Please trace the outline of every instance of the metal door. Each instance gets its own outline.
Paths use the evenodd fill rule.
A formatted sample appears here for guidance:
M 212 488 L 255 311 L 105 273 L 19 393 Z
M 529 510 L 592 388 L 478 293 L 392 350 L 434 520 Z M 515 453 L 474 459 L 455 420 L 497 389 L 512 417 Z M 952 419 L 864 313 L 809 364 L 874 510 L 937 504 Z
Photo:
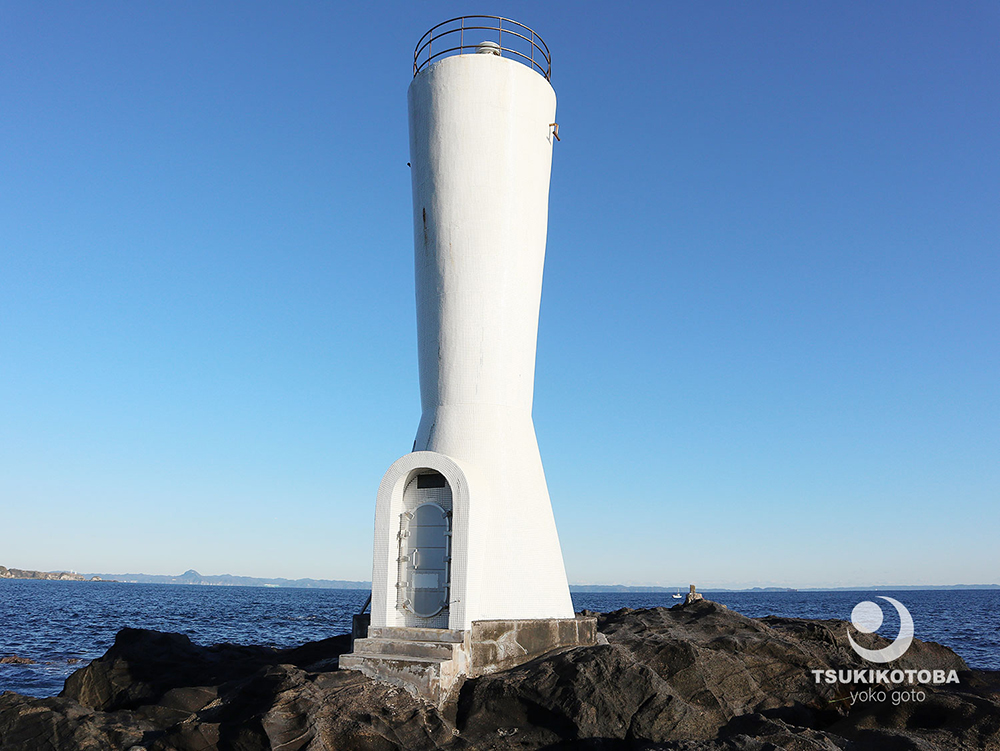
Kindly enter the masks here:
M 404 520 L 406 549 L 404 556 L 405 572 L 404 584 L 406 591 L 403 604 L 416 615 L 424 618 L 438 615 L 448 604 L 449 594 L 450 530 L 450 515 L 440 506 L 435 503 L 424 503 L 416 508 L 408 520 Z

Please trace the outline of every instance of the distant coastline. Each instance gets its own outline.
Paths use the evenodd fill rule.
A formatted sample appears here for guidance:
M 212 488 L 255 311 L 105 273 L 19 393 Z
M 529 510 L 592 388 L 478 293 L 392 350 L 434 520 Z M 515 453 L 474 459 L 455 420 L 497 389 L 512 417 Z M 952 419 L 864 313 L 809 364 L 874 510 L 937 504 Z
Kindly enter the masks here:
M 73 572 L 64 571 L 58 572 L 45 572 L 13 568 L 9 569 L 4 566 L 0 566 L 0 579 L 56 580 L 63 581 L 102 581 L 101 577 L 94 575 L 84 575 Z
M 265 578 L 229 575 L 203 575 L 192 569 L 177 576 L 134 573 L 114 574 L 79 573 L 70 571 L 45 572 L 0 566 L 0 579 L 15 579 L 136 583 L 211 586 L 244 586 L 255 587 L 366 590 L 371 588 L 371 582 L 346 580 Z M 778 593 L 850 591 L 909 590 L 1000 590 L 1000 584 L 955 584 L 951 585 L 891 585 L 795 588 L 775 587 L 757 587 L 745 588 L 699 587 L 701 592 L 747 592 Z M 669 593 L 678 591 L 678 586 L 580 584 L 568 586 L 571 592 L 590 593 Z M 679 589 L 686 591 L 686 585 Z
M 100 573 L 100 574 L 68 572 L 47 572 L 0 567 L 0 579 L 18 579 L 111 582 L 211 586 L 247 586 L 293 588 L 350 589 L 370 589 L 372 583 L 365 581 L 331 580 L 306 578 L 291 580 L 283 578 L 263 578 L 229 575 L 203 575 L 192 569 L 177 576 L 134 573 L 114 574 Z
M 712 587 L 698 587 L 698 591 L 703 593 L 722 592 L 743 592 L 782 593 L 809 592 L 923 590 L 993 590 L 1000 589 L 1000 584 L 955 584 L 952 585 L 867 585 L 832 587 L 805 587 L 799 588 L 767 587 L 734 588 Z M 603 585 L 569 585 L 570 592 L 613 593 L 644 593 L 676 592 L 678 587 L 651 586 Z M 681 592 L 686 592 L 686 586 L 681 588 Z
M 139 574 L 128 573 L 111 575 L 118 581 L 132 583 L 173 584 L 211 586 L 247 586 L 293 588 L 346 589 L 371 589 L 371 583 L 367 581 L 333 580 L 304 578 L 291 580 L 284 578 L 264 578 L 230 575 L 232 574 L 212 575 L 203 575 L 195 570 L 191 569 L 178 576 Z

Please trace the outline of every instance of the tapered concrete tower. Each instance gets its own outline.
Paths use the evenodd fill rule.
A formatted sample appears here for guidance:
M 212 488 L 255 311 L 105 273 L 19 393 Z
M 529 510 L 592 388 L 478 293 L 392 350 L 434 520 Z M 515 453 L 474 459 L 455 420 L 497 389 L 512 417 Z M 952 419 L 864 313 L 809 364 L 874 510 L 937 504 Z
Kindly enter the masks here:
M 558 135 L 548 49 L 531 29 L 498 17 L 464 17 L 436 26 L 418 43 L 408 96 L 413 205 L 419 365 L 422 414 L 412 452 L 398 459 L 385 474 L 377 495 L 370 631 L 340 664 L 401 685 L 438 702 L 459 677 L 508 667 L 558 647 L 594 641 L 593 619 L 575 619 L 531 414 L 537 331 L 545 247 L 552 147 Z

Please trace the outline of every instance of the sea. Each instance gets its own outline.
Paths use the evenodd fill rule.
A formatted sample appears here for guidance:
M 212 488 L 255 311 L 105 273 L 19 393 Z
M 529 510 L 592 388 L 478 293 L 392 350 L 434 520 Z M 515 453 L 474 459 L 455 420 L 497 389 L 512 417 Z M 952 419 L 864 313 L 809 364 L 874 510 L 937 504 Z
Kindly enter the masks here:
M 0 658 L 13 655 L 32 660 L 33 664 L 0 664 L 0 690 L 36 697 L 58 695 L 68 675 L 100 656 L 112 645 L 117 631 L 125 626 L 186 634 L 197 644 L 233 643 L 291 647 L 350 631 L 352 615 L 364 606 L 368 590 L 269 588 L 0 579 Z M 899 621 L 894 608 L 879 596 L 895 597 L 912 613 L 916 638 L 948 645 L 974 669 L 1000 670 L 1000 590 L 912 590 L 780 592 L 762 591 L 705 591 L 705 596 L 749 617 L 775 616 L 850 620 L 853 607 L 866 599 L 880 603 L 886 619 L 878 632 L 891 639 L 898 633 Z M 588 610 L 602 612 L 676 605 L 669 592 L 573 592 L 575 611 Z

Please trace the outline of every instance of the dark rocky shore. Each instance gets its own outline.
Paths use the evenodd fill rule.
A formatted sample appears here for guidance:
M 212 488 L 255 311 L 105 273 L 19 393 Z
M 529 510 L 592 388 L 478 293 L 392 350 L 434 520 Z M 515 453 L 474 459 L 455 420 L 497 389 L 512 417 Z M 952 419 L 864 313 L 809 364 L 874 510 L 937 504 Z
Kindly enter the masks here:
M 105 656 L 70 676 L 60 697 L 36 700 L 8 692 L 0 696 L 0 750 L 44 750 L 205 751 L 212 749 L 288 751 L 470 749 L 836 749 L 892 751 L 898 749 L 1000 749 L 1000 673 L 967 670 L 960 657 L 939 644 L 916 641 L 891 669 L 955 672 L 959 683 L 883 685 L 818 683 L 813 670 L 878 668 L 859 659 L 848 645 L 846 622 L 779 618 L 749 619 L 708 600 L 669 608 L 600 614 L 597 626 L 608 642 L 554 653 L 511 670 L 467 681 L 453 702 L 440 712 L 404 691 L 337 668 L 338 656 L 349 649 L 349 637 L 341 636 L 287 650 L 225 645 L 198 648 L 182 635 L 125 629 Z M 885 700 L 856 698 L 859 690 L 884 691 Z M 864 646 L 882 646 L 887 642 L 874 635 Z

